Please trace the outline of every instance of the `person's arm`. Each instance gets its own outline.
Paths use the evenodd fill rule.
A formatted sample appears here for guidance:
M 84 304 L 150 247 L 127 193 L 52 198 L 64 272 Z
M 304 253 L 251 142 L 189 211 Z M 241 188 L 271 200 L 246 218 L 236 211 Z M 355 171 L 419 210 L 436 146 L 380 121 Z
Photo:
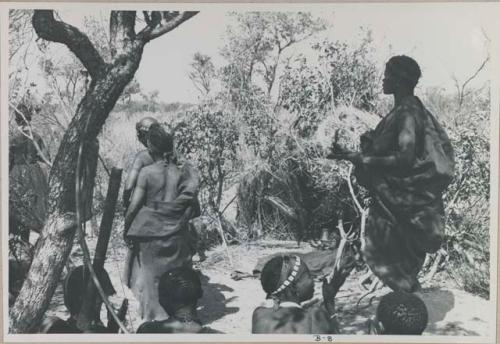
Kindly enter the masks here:
M 138 153 L 135 157 L 130 171 L 127 176 L 125 183 L 123 194 L 123 203 L 125 208 L 128 208 L 130 204 L 132 192 L 136 184 L 139 174 L 141 170 L 144 165 L 142 154 Z
M 390 167 L 398 168 L 399 167 L 411 166 L 415 159 L 415 142 L 416 138 L 415 129 L 416 125 L 415 120 L 411 114 L 402 114 L 403 117 L 398 138 L 398 146 L 396 151 L 392 154 L 384 156 L 375 156 L 365 155 L 359 152 L 352 152 L 345 150 L 336 155 L 334 154 L 334 159 L 349 160 L 355 165 Z
M 183 204 L 187 207 L 191 205 L 195 205 L 197 195 L 199 190 L 200 182 L 199 174 L 197 170 L 194 166 L 189 163 L 185 163 L 183 167 L 182 174 L 182 178 L 179 184 L 179 193 L 175 201 L 175 202 Z
M 312 333 L 317 334 L 339 334 L 340 332 L 338 321 L 335 316 L 330 315 L 322 306 L 318 306 L 309 310 L 311 319 L 311 329 Z
M 136 186 L 135 186 L 131 201 L 126 213 L 125 218 L 125 230 L 124 235 L 126 235 L 131 224 L 137 213 L 141 207 L 144 203 L 146 194 L 147 184 L 147 174 L 143 169 L 139 174 Z
M 409 167 L 414 163 L 415 157 L 415 143 L 416 139 L 415 128 L 416 126 L 414 117 L 409 114 L 405 114 L 401 126 L 400 132 L 398 138 L 398 150 L 394 152 L 394 154 L 382 157 L 368 156 L 361 157 L 361 163 L 365 165 L 371 166 L 394 167 L 402 167 L 400 166 Z

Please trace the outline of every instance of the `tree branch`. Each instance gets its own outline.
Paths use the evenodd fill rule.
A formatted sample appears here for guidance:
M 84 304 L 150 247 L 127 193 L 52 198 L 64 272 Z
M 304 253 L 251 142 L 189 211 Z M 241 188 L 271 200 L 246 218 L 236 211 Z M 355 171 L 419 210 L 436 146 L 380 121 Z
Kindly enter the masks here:
M 75 27 L 55 19 L 53 10 L 35 10 L 33 15 L 32 22 L 35 31 L 39 37 L 45 40 L 65 44 L 76 56 L 82 63 L 92 77 L 96 77 L 104 69 L 105 63 L 104 61 L 87 36 Z
M 462 84 L 461 89 L 461 98 L 463 98 L 463 94 L 466 87 L 468 83 L 472 81 L 484 68 L 488 62 L 490 58 L 489 55 L 482 63 L 474 73 L 473 75 L 472 75 Z
M 172 30 L 195 15 L 200 12 L 194 11 L 187 11 L 185 12 L 163 12 L 162 15 L 163 19 L 162 22 L 158 23 L 152 20 L 142 31 L 138 33 L 137 37 L 145 42 L 152 40 Z M 155 13 L 154 11 L 151 15 L 152 19 L 156 13 Z
M 118 55 L 126 54 L 128 52 L 136 38 L 135 29 L 136 15 L 136 11 L 111 11 L 110 18 L 110 38 L 111 56 L 114 57 Z

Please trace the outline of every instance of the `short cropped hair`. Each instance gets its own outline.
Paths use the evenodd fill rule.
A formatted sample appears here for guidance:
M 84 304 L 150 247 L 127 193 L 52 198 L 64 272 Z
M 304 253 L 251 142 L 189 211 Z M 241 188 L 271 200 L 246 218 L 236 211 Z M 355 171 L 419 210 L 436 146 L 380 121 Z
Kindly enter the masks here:
M 413 335 L 421 335 L 427 326 L 428 318 L 428 312 L 424 302 L 414 294 L 399 291 L 388 293 L 382 297 L 377 309 L 377 317 L 384 327 L 384 334 Z
M 422 74 L 419 66 L 417 62 L 412 58 L 405 55 L 398 55 L 390 58 L 386 65 L 386 66 L 390 73 L 398 77 L 403 80 L 409 88 L 414 89 L 416 86 Z
M 81 265 L 74 268 L 66 277 L 64 282 L 63 291 L 64 303 L 71 315 L 75 315 L 79 313 L 83 303 L 87 286 L 91 278 L 89 269 L 85 266 Z M 115 294 L 115 290 L 108 274 L 106 270 L 102 269 L 95 270 L 95 272 L 99 280 L 104 291 L 107 296 Z M 100 299 L 100 295 L 96 297 Z
M 160 278 L 158 289 L 159 295 L 159 304 L 168 312 L 168 310 L 175 309 L 182 306 L 195 305 L 198 299 L 202 298 L 203 293 L 199 276 L 193 269 L 185 267 L 179 267 L 165 272 Z
M 268 298 L 270 298 L 272 293 L 275 292 L 292 272 L 297 260 L 296 256 L 285 255 L 281 255 L 272 258 L 265 264 L 262 270 L 261 275 L 261 284 L 263 289 L 266 293 Z M 306 269 L 304 263 L 301 263 L 299 270 L 299 272 Z

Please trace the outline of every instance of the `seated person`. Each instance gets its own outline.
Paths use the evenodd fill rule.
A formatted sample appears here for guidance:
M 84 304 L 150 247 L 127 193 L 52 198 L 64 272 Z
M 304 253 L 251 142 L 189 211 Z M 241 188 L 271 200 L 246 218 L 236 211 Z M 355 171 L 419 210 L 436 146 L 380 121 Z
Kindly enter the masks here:
M 154 321 L 156 320 L 146 322 L 139 326 L 136 333 L 195 333 L 204 332 L 196 311 L 198 299 L 202 297 L 202 291 L 201 282 L 197 272 L 187 267 L 179 267 L 165 272 L 160 278 L 158 290 L 159 296 L 159 302 L 169 316 L 168 320 Z
M 69 273 L 64 282 L 64 303 L 70 314 L 70 316 L 67 320 L 63 320 L 58 317 L 52 316 L 48 317 L 43 320 L 39 330 L 40 333 L 80 333 L 85 332 L 78 328 L 77 324 L 82 306 L 87 284 L 90 274 L 88 270 L 82 266 L 78 266 Z M 118 333 L 119 327 L 108 310 L 108 327 L 104 326 L 99 318 L 99 314 L 102 303 L 101 297 L 97 296 L 95 305 L 96 315 L 92 321 L 88 332 L 93 333 Z M 113 295 L 115 292 L 108 274 L 104 269 L 101 273 L 97 272 L 100 281 L 106 295 Z M 118 318 L 123 321 L 128 307 L 128 300 L 125 298 L 118 313 Z
M 264 290 L 267 294 L 267 299 L 274 300 L 271 307 L 262 306 L 255 308 L 252 319 L 252 333 L 280 333 L 321 334 L 333 334 L 338 333 L 338 327 L 332 315 L 323 306 L 315 305 L 305 309 L 299 303 L 312 299 L 314 292 L 314 282 L 307 266 L 298 256 L 283 255 L 275 257 L 268 261 L 262 270 L 261 277 L 261 283 Z
M 428 320 L 428 312 L 424 302 L 420 298 L 413 294 L 404 292 L 392 292 L 383 296 L 378 306 L 376 320 L 369 320 L 369 334 L 406 335 L 421 335 L 427 326 Z

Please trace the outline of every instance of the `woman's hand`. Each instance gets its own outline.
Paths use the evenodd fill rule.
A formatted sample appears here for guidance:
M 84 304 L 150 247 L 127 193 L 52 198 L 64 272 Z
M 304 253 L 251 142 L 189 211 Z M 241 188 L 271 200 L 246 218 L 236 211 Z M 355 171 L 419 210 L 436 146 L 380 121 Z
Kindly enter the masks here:
M 322 287 L 322 291 L 324 303 L 325 307 L 329 314 L 331 316 L 335 314 L 335 303 L 336 289 L 335 291 L 331 284 L 330 285 L 325 277 L 323 280 Z

